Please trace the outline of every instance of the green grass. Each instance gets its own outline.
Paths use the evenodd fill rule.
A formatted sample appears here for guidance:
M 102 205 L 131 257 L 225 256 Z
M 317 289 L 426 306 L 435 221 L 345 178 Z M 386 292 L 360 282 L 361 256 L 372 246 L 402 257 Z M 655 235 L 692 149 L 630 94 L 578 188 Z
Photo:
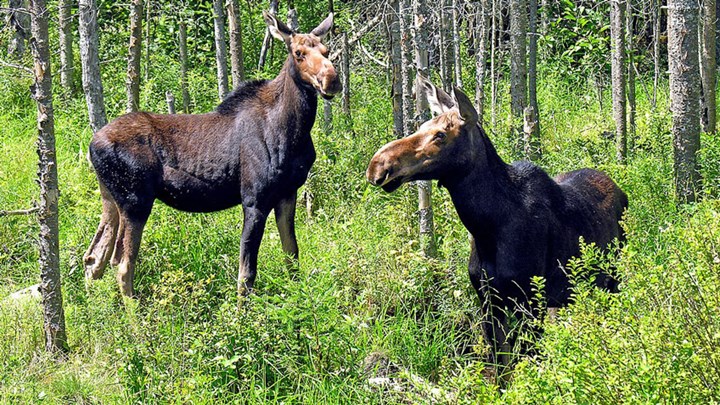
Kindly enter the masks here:
M 241 226 L 240 208 L 212 214 L 186 214 L 157 203 L 144 234 L 135 284 L 141 299 L 122 303 L 111 269 L 102 280 L 86 287 L 80 261 L 99 221 L 100 203 L 96 180 L 84 156 L 90 137 L 82 98 L 57 102 L 56 126 L 61 194 L 60 207 L 61 268 L 70 350 L 69 360 L 58 364 L 43 353 L 42 314 L 38 304 L 0 302 L 0 403 L 425 403 L 436 402 L 489 403 L 717 402 L 720 370 L 720 264 L 719 141 L 706 135 L 702 157 L 707 193 L 703 203 L 677 208 L 673 201 L 671 146 L 666 94 L 662 95 L 656 115 L 640 93 L 638 131 L 627 167 L 615 164 L 613 143 L 600 135 L 613 129 L 609 110 L 600 111 L 593 89 L 575 88 L 548 74 L 540 87 L 544 156 L 540 164 L 552 174 L 585 166 L 606 170 L 631 197 L 625 224 L 629 239 L 617 267 L 623 280 L 622 293 L 611 295 L 580 285 L 575 290 L 577 304 L 561 310 L 556 321 L 548 324 L 535 354 L 519 363 L 509 390 L 500 392 L 486 367 L 477 301 L 467 278 L 468 238 L 445 189 L 433 189 L 440 257 L 428 261 L 420 255 L 416 232 L 416 192 L 409 185 L 390 195 L 369 186 L 364 179 L 365 166 L 376 149 L 393 138 L 390 102 L 383 79 L 361 74 L 353 77 L 353 122 L 336 115 L 334 134 L 325 137 L 319 120 L 314 135 L 318 158 L 305 189 L 315 196 L 315 212 L 311 218 L 300 208 L 296 224 L 301 252 L 299 273 L 286 272 L 274 220 L 269 220 L 261 249 L 256 293 L 240 304 L 234 293 Z M 20 96 L 0 114 L 0 209 L 28 208 L 36 198 L 35 109 Z M 0 298 L 37 282 L 37 226 L 33 217 L 4 217 L 0 219 Z M 366 358 L 380 355 L 402 390 L 369 385 Z M 160 76 L 144 88 L 147 106 L 162 109 L 161 90 L 170 76 Z M 27 82 L 3 78 L 3 94 L 24 94 Z M 510 142 L 499 127 L 493 136 L 502 156 L 508 157 Z M 197 101 L 207 111 L 211 96 Z M 193 80 L 195 88 L 203 89 L 202 79 Z M 594 259 L 590 252 L 578 268 Z M 120 99 L 121 85 L 110 99 Z

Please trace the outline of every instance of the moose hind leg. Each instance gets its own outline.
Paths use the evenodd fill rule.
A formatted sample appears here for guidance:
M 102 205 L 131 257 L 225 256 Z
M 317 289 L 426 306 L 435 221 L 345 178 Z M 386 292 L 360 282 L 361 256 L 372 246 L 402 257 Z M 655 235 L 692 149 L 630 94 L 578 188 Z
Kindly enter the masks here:
M 121 293 L 128 297 L 134 297 L 134 275 L 136 262 L 141 242 L 142 234 L 148 215 L 137 216 L 121 213 L 121 222 L 120 227 L 122 232 L 118 237 L 114 257 L 118 262 L 117 279 Z
M 108 191 L 101 183 L 100 187 L 102 199 L 102 213 L 100 223 L 91 243 L 83 258 L 86 279 L 98 279 L 102 277 L 113 250 L 116 239 L 118 228 L 119 217 L 117 205 L 110 195 Z
M 297 270 L 297 263 L 299 256 L 299 251 L 295 231 L 296 194 L 293 194 L 292 196 L 281 201 L 275 208 L 276 221 L 282 245 L 283 252 L 285 253 L 285 261 L 286 265 L 289 270 Z

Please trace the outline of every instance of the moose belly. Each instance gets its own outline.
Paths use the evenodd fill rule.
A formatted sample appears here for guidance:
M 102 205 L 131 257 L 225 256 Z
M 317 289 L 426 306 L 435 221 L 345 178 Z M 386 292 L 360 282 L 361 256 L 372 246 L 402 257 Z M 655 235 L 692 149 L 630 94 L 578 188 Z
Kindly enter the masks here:
M 241 203 L 240 188 L 237 180 L 224 178 L 204 179 L 182 171 L 165 167 L 163 179 L 156 197 L 169 206 L 183 211 L 196 212 L 213 212 L 233 207 Z

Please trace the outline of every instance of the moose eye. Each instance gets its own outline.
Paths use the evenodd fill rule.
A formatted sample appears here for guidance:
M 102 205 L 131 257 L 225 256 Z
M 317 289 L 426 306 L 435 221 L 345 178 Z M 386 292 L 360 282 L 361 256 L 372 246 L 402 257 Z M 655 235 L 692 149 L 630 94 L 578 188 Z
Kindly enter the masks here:
M 298 50 L 297 51 L 296 49 L 295 54 L 297 57 L 301 57 L 302 56 L 302 52 Z
M 437 132 L 434 136 L 435 139 L 440 140 L 444 140 L 446 137 L 446 133 L 442 132 Z

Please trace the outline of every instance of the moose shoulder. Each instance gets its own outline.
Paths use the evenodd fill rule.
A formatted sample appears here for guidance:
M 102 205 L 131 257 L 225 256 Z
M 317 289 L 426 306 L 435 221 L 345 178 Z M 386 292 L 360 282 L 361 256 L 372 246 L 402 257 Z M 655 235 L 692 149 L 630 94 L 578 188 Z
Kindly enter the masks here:
M 214 112 L 195 115 L 173 115 L 134 113 L 119 117 L 95 134 L 90 145 L 90 157 L 98 178 L 102 199 L 103 211 L 98 229 L 84 257 L 86 278 L 101 278 L 108 262 L 118 266 L 118 282 L 123 293 L 132 297 L 134 270 L 143 230 L 156 198 L 179 210 L 198 212 L 216 211 L 242 204 L 244 221 L 241 239 L 238 290 L 245 295 L 251 290 L 256 276 L 258 251 L 268 214 L 274 209 L 282 245 L 290 265 L 296 261 L 298 253 L 294 224 L 297 189 L 304 183 L 316 156 L 310 132 L 315 120 L 318 94 L 329 99 L 340 90 L 340 82 L 333 66 L 327 58 L 328 50 L 320 41 L 332 27 L 332 14 L 308 34 L 295 33 L 269 13 L 263 13 L 270 32 L 285 44 L 289 56 L 275 80 L 245 82 L 227 97 Z
M 485 333 L 495 354 L 507 353 L 514 339 L 508 335 L 507 312 L 530 311 L 531 281 L 534 276 L 544 276 L 549 306 L 563 306 L 569 301 L 569 281 L 562 267 L 573 257 L 579 255 L 579 238 L 606 249 L 617 239 L 625 239 L 619 223 L 628 203 L 625 193 L 605 174 L 596 170 L 584 169 L 562 174 L 553 179 L 537 166 L 527 162 L 505 163 L 478 122 L 478 115 L 467 96 L 456 88 L 451 96 L 422 78 L 418 77 L 431 108 L 437 116 L 421 125 L 416 133 L 385 145 L 373 157 L 367 170 L 367 181 L 391 193 L 406 181 L 436 179 L 448 190 L 460 219 L 472 235 L 469 269 L 470 279 L 482 302 L 490 301 L 491 307 Z M 610 275 L 602 274 L 595 281 L 603 287 L 614 290 L 618 284 Z M 507 365 L 507 358 L 502 355 L 501 362 Z

